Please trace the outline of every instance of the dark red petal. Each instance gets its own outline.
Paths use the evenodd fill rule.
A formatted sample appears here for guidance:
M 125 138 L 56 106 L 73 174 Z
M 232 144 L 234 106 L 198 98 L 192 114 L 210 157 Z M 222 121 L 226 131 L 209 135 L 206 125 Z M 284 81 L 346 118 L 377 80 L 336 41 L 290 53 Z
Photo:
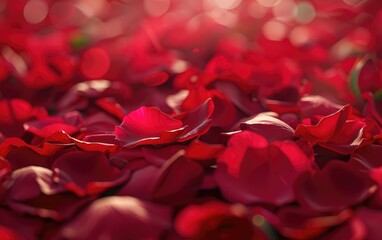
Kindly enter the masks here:
M 0 208 L 0 226 L 5 227 L 12 231 L 18 237 L 17 240 L 37 240 L 40 233 L 42 229 L 44 224 L 42 220 L 37 218 L 32 217 L 24 214 L 19 214 L 4 208 Z M 2 233 L 0 233 L 1 238 L 3 239 Z
M 296 181 L 295 190 L 296 198 L 300 204 L 314 210 L 321 212 L 336 212 L 359 203 L 363 201 L 376 191 L 375 183 L 366 175 L 359 172 L 360 171 L 347 163 L 335 160 L 333 160 L 326 164 L 322 170 L 315 172 L 308 172 L 302 173 Z
M 5 204 L 14 211 L 24 214 L 26 213 L 44 218 L 50 218 L 58 221 L 69 218 L 90 201 L 90 198 L 79 198 L 71 193 L 65 191 L 65 184 L 67 184 L 68 180 L 61 176 L 55 176 L 53 172 L 49 169 L 31 166 L 14 171 L 12 175 L 12 181 L 9 189 L 5 197 Z
M 72 181 L 66 184 L 66 188 L 70 189 L 80 196 L 88 194 L 98 194 L 110 188 L 121 184 L 127 180 L 129 176 L 129 171 L 122 171 L 111 165 L 105 155 L 101 152 L 91 152 L 73 151 L 65 154 L 56 159 L 52 167 L 57 174 L 67 176 Z
M 155 166 L 159 167 L 161 166 L 175 154 L 186 147 L 179 145 L 172 145 L 161 148 L 147 148 L 149 147 L 142 148 L 142 152 L 145 159 L 147 161 L 151 164 L 155 165 Z
M 381 160 L 382 152 L 382 146 L 380 145 L 371 144 L 357 150 L 356 152 L 352 154 L 350 158 L 349 163 L 361 170 L 370 170 L 373 168 L 382 167 L 382 158 Z
M 181 119 L 185 128 L 185 130 L 179 138 L 178 141 L 182 142 L 187 141 L 195 137 L 200 136 L 207 132 L 212 124 L 212 120 L 209 119 L 214 109 L 214 105 L 211 99 L 207 99 L 205 102 L 193 110 L 185 114 Z
M 281 223 L 278 228 L 283 236 L 293 239 L 311 239 L 317 237 L 325 232 L 330 228 L 341 224 L 346 221 L 352 216 L 352 212 L 349 210 L 345 210 L 337 214 L 324 215 L 318 212 L 312 210 L 299 207 L 295 206 L 286 206 L 278 211 L 277 214 Z
M 135 239 L 160 239 L 160 236 L 171 227 L 171 211 L 168 207 L 148 202 L 143 201 L 139 199 L 131 197 L 126 197 L 114 196 L 100 199 L 93 203 L 75 218 L 63 226 L 53 239 L 96 239 L 100 237 L 116 240 Z
M 131 196 L 136 197 L 140 199 L 147 200 L 151 199 L 151 195 L 153 191 L 154 185 L 159 177 L 159 168 L 153 165 L 149 165 L 139 169 L 133 172 L 129 180 L 120 190 L 117 195 L 122 196 Z
M 176 155 L 184 152 L 178 152 L 162 166 L 159 170 L 160 177 L 156 181 L 153 189 L 152 198 L 154 200 L 163 203 L 175 205 L 179 205 L 183 204 L 187 202 L 196 194 L 200 187 L 202 182 L 204 171 L 202 167 L 198 163 Z
M 323 236 L 324 238 L 329 240 L 346 239 L 360 240 L 369 239 L 368 237 L 367 239 L 367 230 L 365 225 L 358 217 L 354 217 L 351 219 L 346 223 L 341 226 L 337 227 L 327 234 Z

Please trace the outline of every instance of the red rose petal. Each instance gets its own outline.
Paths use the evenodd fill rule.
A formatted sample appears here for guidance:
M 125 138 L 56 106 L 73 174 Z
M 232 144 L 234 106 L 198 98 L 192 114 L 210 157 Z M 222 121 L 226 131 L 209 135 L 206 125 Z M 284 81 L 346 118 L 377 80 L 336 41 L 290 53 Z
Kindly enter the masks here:
M 74 151 L 65 154 L 56 159 L 52 167 L 57 174 L 67 176 L 72 181 L 66 184 L 66 188 L 70 189 L 80 196 L 88 194 L 98 194 L 112 187 L 114 187 L 128 180 L 129 175 L 129 171 L 122 171 L 111 165 L 105 155 L 101 152 L 88 152 Z
M 216 177 L 217 182 L 225 198 L 231 201 L 244 203 L 248 204 L 262 202 L 280 206 L 294 200 L 293 185 L 295 180 L 301 172 L 312 168 L 312 162 L 295 142 L 275 142 L 270 144 L 261 136 L 255 133 L 244 131 L 233 136 L 230 140 L 227 148 L 219 158 L 217 162 Z
M 260 114 L 240 124 L 240 129 L 252 131 L 261 135 L 265 137 L 270 142 L 277 140 L 293 140 L 294 130 L 289 125 L 282 121 L 274 117 L 264 114 Z
M 308 172 L 302 173 L 296 181 L 295 188 L 295 192 L 298 202 L 302 205 L 320 212 L 336 212 L 362 202 L 373 193 L 377 190 L 375 184 L 368 176 L 361 173 L 355 168 L 349 164 L 339 161 L 333 160 L 326 164 L 322 170 L 315 172 Z
M 179 134 L 183 132 L 182 123 L 181 121 L 173 118 L 162 112 L 156 108 L 142 107 L 125 116 L 121 125 L 115 128 L 117 140 L 126 147 L 131 147 L 143 144 L 164 144 L 176 141 Z
M 212 123 L 212 119 L 209 119 L 214 109 L 214 105 L 211 99 L 207 99 L 205 102 L 193 110 L 187 113 L 181 117 L 185 130 L 179 138 L 178 141 L 182 142 L 187 141 L 195 137 L 202 135 L 208 131 Z
M 139 199 L 131 197 L 126 197 L 115 196 L 99 199 L 93 203 L 76 217 L 63 226 L 55 236 L 54 239 L 96 239 L 102 236 L 105 238 L 116 240 L 135 239 L 159 239 L 162 234 L 170 229 L 171 225 L 171 211 L 168 207 L 148 202 L 143 201 Z

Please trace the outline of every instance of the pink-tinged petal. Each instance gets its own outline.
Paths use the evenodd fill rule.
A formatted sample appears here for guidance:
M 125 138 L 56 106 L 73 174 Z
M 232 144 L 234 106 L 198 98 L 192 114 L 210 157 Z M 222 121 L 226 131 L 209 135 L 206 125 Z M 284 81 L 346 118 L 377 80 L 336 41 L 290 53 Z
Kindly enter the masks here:
M 240 129 L 244 130 L 248 130 L 259 134 L 263 136 L 270 142 L 277 140 L 281 141 L 284 140 L 293 140 L 294 134 L 294 130 L 289 125 L 282 121 L 274 117 L 264 114 L 260 114 L 240 124 Z
M 332 160 L 324 166 L 322 170 L 315 172 L 305 172 L 300 175 L 295 184 L 295 192 L 297 200 L 301 205 L 319 212 L 335 212 L 360 203 L 367 199 L 372 194 L 377 190 L 375 183 L 366 175 L 362 173 L 351 165 L 347 163 L 335 160 Z
M 299 207 L 295 206 L 287 206 L 280 209 L 277 213 L 280 223 L 278 229 L 283 236 L 292 239 L 311 239 L 316 238 L 326 232 L 329 228 L 340 225 L 352 217 L 352 212 L 349 210 L 344 210 L 336 214 L 322 214 L 318 212 L 312 210 Z
M 119 185 L 126 181 L 130 175 L 130 171 L 122 171 L 111 165 L 109 161 L 102 152 L 92 152 L 72 151 L 74 152 L 69 152 L 57 158 L 52 166 L 57 175 L 63 175 L 70 179 L 70 182 L 65 185 L 65 188 L 73 191 L 80 196 L 98 194 L 108 189 Z
M 126 197 L 115 196 L 104 198 L 97 200 L 75 218 L 63 226 L 53 239 L 97 239 L 101 236 L 106 239 L 120 240 L 131 239 L 159 239 L 164 236 L 165 232 L 171 229 L 171 217 L 172 213 L 170 208 L 152 203 L 143 201 L 139 199 L 131 197 Z
M 275 142 L 270 144 L 261 136 L 255 133 L 244 131 L 233 136 L 230 140 L 228 146 L 218 160 L 215 175 L 217 182 L 224 197 L 230 201 L 249 204 L 256 203 L 266 203 L 279 206 L 294 201 L 293 184 L 300 173 L 306 170 L 310 170 L 314 166 L 312 162 L 296 143 L 292 142 Z
M 164 113 L 157 108 L 149 107 L 142 107 L 137 110 L 131 112 L 125 116 L 121 125 L 115 128 L 116 138 L 120 143 L 122 145 L 126 147 L 131 147 L 146 144 L 164 144 L 174 142 L 184 130 L 182 126 L 182 121 L 173 118 Z
M 346 105 L 337 112 L 322 118 L 317 125 L 307 125 L 301 124 L 297 127 L 295 132 L 295 136 L 302 137 L 306 139 L 313 145 L 319 142 L 328 142 L 333 136 L 342 126 L 351 114 L 352 109 L 350 105 Z
M 179 138 L 178 141 L 181 142 L 187 141 L 191 139 L 202 135 L 207 132 L 212 124 L 212 119 L 209 119 L 212 114 L 214 110 L 214 105 L 211 99 L 207 99 L 205 102 L 193 110 L 189 112 L 182 116 L 178 116 L 182 120 L 185 130 Z

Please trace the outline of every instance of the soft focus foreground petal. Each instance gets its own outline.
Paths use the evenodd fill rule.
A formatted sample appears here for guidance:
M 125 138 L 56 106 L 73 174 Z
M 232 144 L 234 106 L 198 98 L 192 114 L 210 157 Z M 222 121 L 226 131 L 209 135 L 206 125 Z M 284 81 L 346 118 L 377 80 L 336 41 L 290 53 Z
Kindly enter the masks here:
M 126 197 L 114 196 L 101 199 L 94 202 L 86 209 L 75 218 L 63 226 L 53 239 L 71 239 L 75 240 L 98 239 L 102 238 L 105 239 L 121 240 L 130 239 L 160 239 L 171 228 L 171 218 L 172 212 L 170 208 L 141 200 L 133 197 Z
M 210 201 L 200 205 L 189 205 L 178 214 L 175 220 L 175 228 L 179 234 L 183 237 L 202 240 L 215 239 L 222 239 L 263 240 L 268 239 L 266 234 L 261 230 L 251 223 L 251 212 L 244 206 L 239 204 L 233 205 L 221 202 Z
M 322 214 L 313 210 L 295 206 L 287 206 L 280 209 L 277 213 L 280 223 L 278 227 L 282 235 L 289 238 L 294 239 L 311 239 L 320 236 L 332 227 L 338 226 L 348 220 L 352 216 L 352 212 L 349 210 L 344 210 L 338 213 L 334 214 Z

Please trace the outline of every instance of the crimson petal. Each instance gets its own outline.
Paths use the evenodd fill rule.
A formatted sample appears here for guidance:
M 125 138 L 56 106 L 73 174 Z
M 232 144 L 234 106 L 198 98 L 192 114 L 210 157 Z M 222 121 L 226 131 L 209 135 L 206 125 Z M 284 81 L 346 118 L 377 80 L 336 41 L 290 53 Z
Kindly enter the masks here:
M 231 137 L 227 148 L 218 159 L 217 164 L 217 169 L 215 173 L 216 180 L 225 198 L 231 201 L 249 204 L 262 202 L 279 206 L 294 201 L 293 186 L 295 180 L 301 172 L 312 168 L 312 162 L 295 142 L 276 142 L 269 144 L 265 138 L 255 133 L 247 131 L 244 131 Z
M 183 132 L 182 121 L 173 118 L 164 113 L 157 108 L 151 107 L 143 107 L 131 112 L 125 116 L 121 125 L 115 128 L 116 138 L 124 147 L 132 147 L 145 144 L 164 144 L 173 142 L 177 140 L 179 134 Z

